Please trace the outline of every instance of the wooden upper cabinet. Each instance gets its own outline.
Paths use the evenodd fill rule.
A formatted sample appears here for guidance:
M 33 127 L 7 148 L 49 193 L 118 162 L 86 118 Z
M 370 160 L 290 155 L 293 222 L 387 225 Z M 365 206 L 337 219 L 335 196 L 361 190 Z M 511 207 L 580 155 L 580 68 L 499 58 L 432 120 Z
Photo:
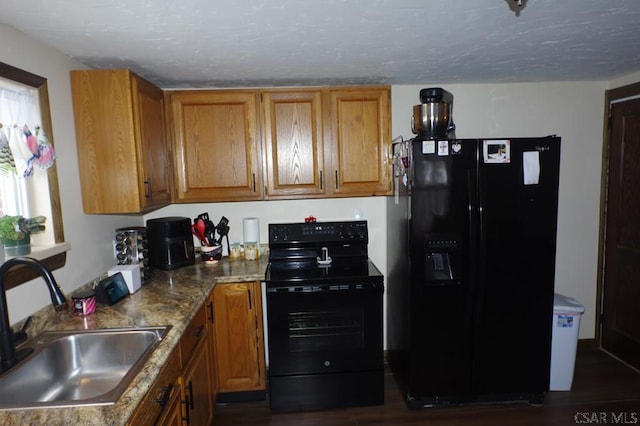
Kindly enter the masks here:
M 258 95 L 256 91 L 182 91 L 168 92 L 169 115 L 172 126 L 176 183 L 174 202 L 196 202 L 258 200 L 263 198 L 263 189 L 261 169 L 258 118 Z
M 392 193 L 391 180 L 391 134 L 390 89 L 386 87 L 360 87 L 358 88 L 344 88 L 327 90 L 325 100 L 325 128 L 324 132 L 325 160 L 331 167 L 326 166 L 331 182 L 330 188 L 333 196 L 351 196 L 388 195 Z
M 137 157 L 141 163 L 140 167 L 144 180 L 139 180 L 140 190 L 144 195 L 144 200 L 148 206 L 169 204 L 171 197 L 170 183 L 171 179 L 170 168 L 170 152 L 167 141 L 164 117 L 165 111 L 163 91 L 144 80 L 139 78 L 132 78 L 134 101 L 138 105 L 133 107 L 134 115 L 134 123 L 137 123 L 136 139 L 140 141 Z
M 274 91 L 261 92 L 265 161 L 266 198 L 290 198 L 300 196 L 313 196 L 325 194 L 323 138 L 322 131 L 322 96 L 318 90 Z
M 170 176 L 169 153 L 165 133 L 164 110 L 164 94 L 161 90 L 128 70 L 85 70 L 71 72 L 71 77 L 79 168 L 84 213 L 143 213 L 170 204 Z

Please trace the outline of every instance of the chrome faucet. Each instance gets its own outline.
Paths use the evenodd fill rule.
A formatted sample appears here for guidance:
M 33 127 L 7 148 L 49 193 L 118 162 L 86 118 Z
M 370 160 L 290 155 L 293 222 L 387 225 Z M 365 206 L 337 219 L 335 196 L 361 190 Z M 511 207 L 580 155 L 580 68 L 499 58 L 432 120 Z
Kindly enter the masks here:
M 27 356 L 29 352 L 22 352 L 16 356 L 13 335 L 9 322 L 8 310 L 4 280 L 7 272 L 15 266 L 19 265 L 23 265 L 40 273 L 46 283 L 50 293 L 52 303 L 56 311 L 68 309 L 68 305 L 64 295 L 55 280 L 50 270 L 40 262 L 30 257 L 16 257 L 8 260 L 0 266 L 0 373 L 9 369 Z

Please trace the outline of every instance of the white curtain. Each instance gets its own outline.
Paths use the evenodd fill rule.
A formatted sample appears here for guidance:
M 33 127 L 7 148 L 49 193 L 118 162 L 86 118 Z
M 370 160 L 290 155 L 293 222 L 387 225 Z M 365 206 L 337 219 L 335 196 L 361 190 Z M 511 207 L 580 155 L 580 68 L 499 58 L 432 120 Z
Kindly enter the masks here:
M 27 163 L 32 156 L 27 146 L 27 139 L 25 135 L 25 126 L 33 131 L 41 126 L 41 119 L 37 89 L 0 78 L 0 125 L 0 150 L 4 152 L 0 160 L 7 166 L 9 152 L 12 156 L 15 166 L 15 172 L 6 172 L 8 167 L 4 167 L 4 172 L 0 174 L 0 194 L 2 198 L 3 213 L 9 215 L 22 215 L 26 217 L 31 216 L 27 194 L 27 183 L 24 175 L 28 168 Z M 3 145 L 10 147 L 9 151 L 3 149 Z

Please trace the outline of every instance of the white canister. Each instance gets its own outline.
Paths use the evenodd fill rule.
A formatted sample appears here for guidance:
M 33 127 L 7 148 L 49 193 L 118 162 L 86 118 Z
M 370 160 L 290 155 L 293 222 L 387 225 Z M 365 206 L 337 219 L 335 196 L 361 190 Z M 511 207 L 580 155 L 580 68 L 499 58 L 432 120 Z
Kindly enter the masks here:
M 243 218 L 243 242 L 246 250 L 248 243 L 254 243 L 258 249 L 258 254 L 259 256 L 260 238 L 260 233 L 259 218 L 253 217 Z

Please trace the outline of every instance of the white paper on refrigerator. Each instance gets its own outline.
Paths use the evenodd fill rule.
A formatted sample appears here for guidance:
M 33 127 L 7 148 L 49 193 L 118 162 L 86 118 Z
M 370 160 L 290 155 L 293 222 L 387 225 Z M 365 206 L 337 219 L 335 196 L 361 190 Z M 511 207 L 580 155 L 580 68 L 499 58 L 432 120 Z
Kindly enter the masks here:
M 523 175 L 524 185 L 535 185 L 539 184 L 540 169 L 539 152 L 537 151 L 528 151 L 523 153 Z

